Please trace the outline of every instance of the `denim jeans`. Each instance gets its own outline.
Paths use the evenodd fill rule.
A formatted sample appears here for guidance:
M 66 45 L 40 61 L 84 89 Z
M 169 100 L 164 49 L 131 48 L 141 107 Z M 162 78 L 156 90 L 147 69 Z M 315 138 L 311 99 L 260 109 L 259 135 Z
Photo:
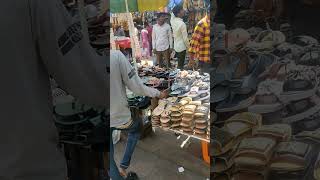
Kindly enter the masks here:
M 120 174 L 118 168 L 114 159 L 114 147 L 112 137 L 112 132 L 115 130 L 119 130 L 128 132 L 128 137 L 125 152 L 122 160 L 120 164 L 120 168 L 126 169 L 129 167 L 132 155 L 134 151 L 135 147 L 137 143 L 140 138 L 140 130 L 142 125 L 142 121 L 139 118 L 138 120 L 134 120 L 132 125 L 128 128 L 127 129 L 123 129 L 111 128 L 110 143 L 110 177 L 114 180 L 124 180 L 124 179 Z

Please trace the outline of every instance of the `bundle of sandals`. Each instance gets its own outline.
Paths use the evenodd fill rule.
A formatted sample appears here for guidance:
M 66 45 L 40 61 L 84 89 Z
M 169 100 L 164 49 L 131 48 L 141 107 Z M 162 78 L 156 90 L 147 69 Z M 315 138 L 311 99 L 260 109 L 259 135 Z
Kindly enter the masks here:
M 211 116 L 213 120 L 210 151 L 213 161 L 211 168 L 211 172 L 214 179 L 252 179 L 256 180 L 263 179 L 300 179 L 320 180 L 320 100 L 319 83 L 320 47 L 318 42 L 315 38 L 304 35 L 294 36 L 288 23 L 280 25 L 275 21 L 266 21 L 273 18 L 265 18 L 261 20 L 261 15 L 257 12 L 250 11 L 243 11 L 238 15 L 234 29 L 227 32 L 226 49 L 215 49 L 214 55 L 218 65 L 212 73 L 213 82 L 211 86 Z
M 200 101 L 193 101 L 191 97 L 177 98 L 179 97 L 170 97 L 164 100 L 160 100 L 158 106 L 153 110 L 152 115 L 152 127 L 160 127 L 166 130 L 171 129 L 176 130 L 192 135 L 197 135 L 203 138 L 209 139 L 210 125 L 210 118 L 209 113 L 210 103 L 204 103 Z
M 182 71 L 177 74 L 176 78 L 171 87 L 171 91 L 170 96 L 183 98 L 184 97 L 191 97 L 193 101 L 202 101 L 203 103 L 210 102 L 210 75 L 207 73 L 200 74 L 198 71 Z
M 225 121 L 224 127 L 212 126 L 212 131 L 216 133 L 211 134 L 211 147 L 210 152 L 213 159 L 213 164 L 211 167 L 211 175 L 216 179 L 233 179 L 237 180 L 250 179 L 258 180 L 273 179 L 293 179 L 297 180 L 304 179 L 319 179 L 320 161 L 320 128 L 312 131 L 304 131 L 294 135 L 290 125 L 282 123 L 267 125 L 262 125 L 262 116 L 258 114 L 247 112 L 236 114 Z

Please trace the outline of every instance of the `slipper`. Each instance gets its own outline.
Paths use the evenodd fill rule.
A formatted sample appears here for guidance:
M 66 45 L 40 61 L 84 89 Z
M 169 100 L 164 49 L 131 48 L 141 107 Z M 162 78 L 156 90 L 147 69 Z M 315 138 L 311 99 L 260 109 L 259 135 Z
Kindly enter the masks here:
M 302 99 L 307 98 L 314 95 L 316 92 L 318 88 L 319 83 L 318 81 L 317 74 L 314 68 L 299 65 L 295 67 L 293 67 L 287 72 L 287 76 L 286 80 L 283 85 L 283 91 L 280 95 L 280 100 L 283 102 L 288 102 Z
M 224 128 L 225 129 L 236 137 L 240 136 L 249 132 L 251 134 L 252 129 L 260 127 L 262 123 L 262 116 L 258 114 L 246 112 L 244 112 L 235 115 L 225 121 Z
M 224 154 L 232 149 L 236 143 L 235 138 L 235 136 L 234 136 L 226 130 L 222 128 L 219 128 L 214 126 L 210 128 L 214 133 L 211 134 L 210 139 L 210 155 L 215 157 Z
M 138 175 L 134 172 L 129 172 L 125 180 L 139 180 L 139 179 Z
M 304 131 L 300 133 L 299 133 L 294 137 L 296 141 L 300 141 L 305 143 L 312 144 L 320 145 L 320 128 L 314 131 Z
M 303 36 L 299 36 L 293 37 L 292 42 L 294 44 L 298 45 L 302 47 L 309 47 L 314 46 L 320 44 L 317 42 L 319 41 L 314 38 L 310 36 L 301 35 Z
M 238 94 L 234 92 L 231 91 L 231 94 L 226 101 L 224 101 L 217 105 L 216 110 L 218 112 L 229 112 L 236 111 L 248 108 L 249 106 L 253 104 L 255 99 L 254 92 L 252 92 L 248 94 Z
M 272 155 L 274 149 L 276 145 L 276 141 L 270 138 L 262 137 L 253 137 L 251 138 L 246 138 L 241 141 L 238 148 L 234 158 L 235 167 L 237 171 L 247 171 L 260 173 L 264 171 L 267 166 Z
M 231 168 L 234 164 L 233 158 L 235 153 L 234 149 L 233 151 L 230 151 L 225 154 L 218 156 L 213 157 L 214 159 L 214 165 L 211 169 L 211 172 L 217 173 L 221 173 L 230 170 Z
M 287 105 L 283 111 L 282 116 L 283 117 L 282 122 L 284 123 L 288 123 L 290 124 L 295 122 L 300 121 L 315 114 L 320 111 L 320 98 L 316 95 L 312 96 L 312 97 L 298 101 L 294 101 Z
M 280 142 L 277 146 L 274 154 L 271 160 L 270 168 L 271 174 L 272 174 L 279 177 L 280 175 L 288 177 L 303 177 L 310 164 L 312 156 L 312 147 L 309 145 L 305 143 L 293 141 L 289 142 Z
M 260 127 L 256 129 L 254 129 L 252 135 L 255 137 L 265 137 L 274 139 L 277 142 L 288 141 L 290 140 L 292 135 L 292 131 L 290 125 L 286 124 L 274 124 L 270 125 L 263 125 Z
M 259 84 L 257 92 L 255 96 L 255 103 L 248 107 L 248 111 L 251 112 L 260 113 L 262 114 L 274 112 L 278 111 L 282 109 L 284 105 L 280 101 L 280 94 L 282 90 L 283 86 L 283 82 L 278 81 L 274 80 L 265 80 Z
M 296 63 L 300 65 L 315 66 L 316 66 L 320 65 L 320 52 L 317 48 L 317 50 L 312 50 L 308 51 L 299 58 Z

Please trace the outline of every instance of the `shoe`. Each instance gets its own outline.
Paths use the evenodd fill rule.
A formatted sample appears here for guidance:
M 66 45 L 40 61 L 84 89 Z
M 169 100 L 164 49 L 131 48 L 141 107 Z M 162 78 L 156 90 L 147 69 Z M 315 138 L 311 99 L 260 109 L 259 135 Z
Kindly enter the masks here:
M 139 180 L 139 179 L 138 175 L 134 172 L 129 172 L 125 180 Z

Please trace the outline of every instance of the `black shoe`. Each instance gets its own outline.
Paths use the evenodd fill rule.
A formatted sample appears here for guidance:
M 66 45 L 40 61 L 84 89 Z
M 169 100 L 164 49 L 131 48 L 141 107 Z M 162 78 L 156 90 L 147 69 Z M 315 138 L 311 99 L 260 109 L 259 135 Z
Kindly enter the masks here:
M 134 172 L 129 172 L 126 178 L 126 180 L 139 180 L 138 175 Z

